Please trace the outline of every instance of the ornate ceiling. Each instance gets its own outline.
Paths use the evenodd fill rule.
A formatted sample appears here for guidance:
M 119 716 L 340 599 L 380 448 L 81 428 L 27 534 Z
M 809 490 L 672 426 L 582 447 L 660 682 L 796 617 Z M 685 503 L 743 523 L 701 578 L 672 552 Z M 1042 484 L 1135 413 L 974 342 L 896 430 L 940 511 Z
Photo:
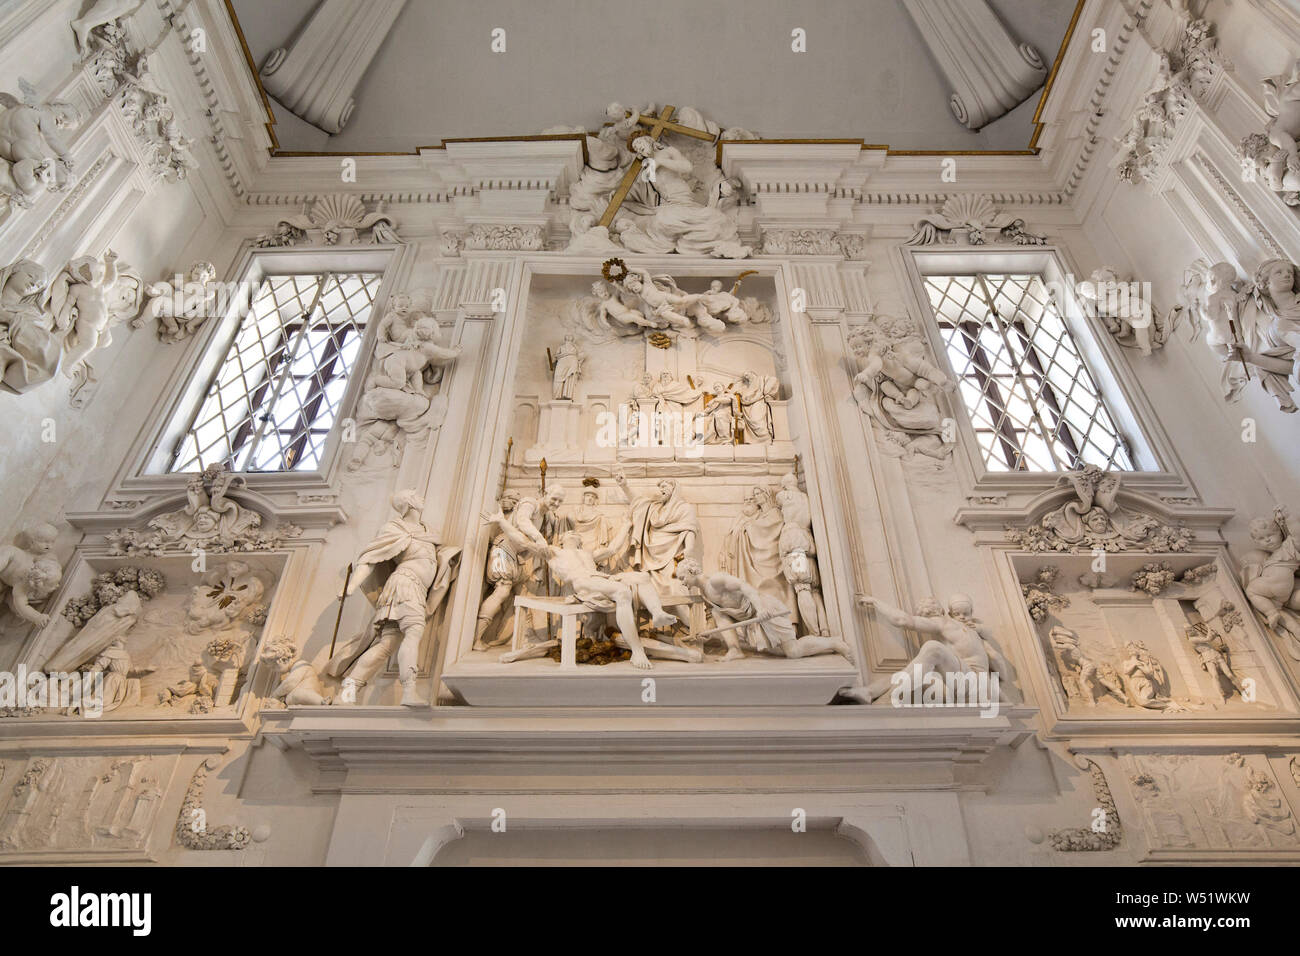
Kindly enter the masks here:
M 652 4 L 620 0 L 479 0 L 409 0 L 355 88 L 355 107 L 341 133 L 327 134 L 270 99 L 279 148 L 286 151 L 406 152 L 447 139 L 528 135 L 561 125 L 599 126 L 608 103 L 693 106 L 724 127 L 745 127 L 765 138 L 859 138 L 901 150 L 1019 150 L 1031 145 L 1040 91 L 977 132 L 956 121 L 949 106 L 952 87 L 902 0 L 819 0 L 793 5 L 783 0 L 657 0 Z M 294 38 L 317 5 L 316 0 L 227 0 L 256 69 Z M 990 5 L 1015 41 L 1035 47 L 1050 70 L 1072 25 L 1077 0 L 990 0 Z M 807 52 L 792 52 L 792 30 L 805 31 Z M 505 52 L 491 51 L 493 30 L 504 29 Z

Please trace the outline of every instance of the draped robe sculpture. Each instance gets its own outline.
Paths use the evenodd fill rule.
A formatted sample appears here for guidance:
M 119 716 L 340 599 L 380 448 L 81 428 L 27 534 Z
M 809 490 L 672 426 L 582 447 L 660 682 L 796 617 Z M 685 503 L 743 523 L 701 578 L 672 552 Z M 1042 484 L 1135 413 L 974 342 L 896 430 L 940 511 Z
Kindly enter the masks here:
M 396 650 L 404 706 L 420 707 L 428 704 L 416 690 L 420 646 L 428 619 L 434 615 L 448 593 L 458 565 L 460 549 L 441 545 L 420 517 L 425 505 L 418 493 L 408 490 L 394 495 L 390 502 L 397 516 L 387 522 L 360 555 L 347 593 L 371 586 L 371 575 L 383 579 L 382 588 L 374 599 L 375 615 L 370 628 L 339 650 L 326 667 L 327 674 L 344 678 L 343 702 L 355 702 L 357 690 L 373 678 Z
M 596 555 L 597 561 L 616 560 L 626 555 L 632 568 L 649 572 L 656 585 L 667 592 L 672 587 L 674 562 L 678 555 L 699 559 L 701 546 L 699 518 L 694 506 L 682 499 L 676 480 L 668 478 L 659 481 L 655 493 L 633 498 L 629 490 L 626 477 L 621 470 L 615 473 L 616 485 L 629 505 L 629 514 L 624 524 L 604 551 Z

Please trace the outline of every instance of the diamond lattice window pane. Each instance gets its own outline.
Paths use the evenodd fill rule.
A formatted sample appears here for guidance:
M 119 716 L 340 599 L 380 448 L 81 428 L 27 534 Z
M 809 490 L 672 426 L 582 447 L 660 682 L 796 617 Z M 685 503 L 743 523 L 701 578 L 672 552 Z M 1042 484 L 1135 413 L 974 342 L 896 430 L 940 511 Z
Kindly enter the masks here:
M 991 471 L 1065 471 L 1089 463 L 1116 470 L 1134 470 L 1126 444 L 1092 377 L 1057 306 L 1039 275 L 980 274 L 963 276 L 927 276 L 924 286 L 942 335 L 947 356 L 959 383 L 957 392 L 966 407 L 987 468 Z
M 236 471 L 308 471 L 320 468 L 326 439 L 335 422 L 356 359 L 382 276 L 374 273 L 327 274 L 319 275 L 275 275 L 264 278 L 227 347 L 226 354 L 178 447 L 170 472 L 192 472 L 222 462 Z

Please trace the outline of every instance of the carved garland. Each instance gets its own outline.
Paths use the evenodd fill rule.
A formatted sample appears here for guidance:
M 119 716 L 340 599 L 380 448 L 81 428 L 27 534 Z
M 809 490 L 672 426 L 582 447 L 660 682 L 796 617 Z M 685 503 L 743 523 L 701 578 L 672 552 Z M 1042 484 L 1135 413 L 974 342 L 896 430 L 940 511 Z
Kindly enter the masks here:
M 1092 826 L 1060 829 L 1052 832 L 1049 838 L 1052 848 L 1061 852 L 1092 852 L 1113 850 L 1120 844 L 1123 835 L 1122 826 L 1113 797 L 1102 770 L 1093 760 L 1086 760 L 1084 768 L 1090 775 L 1097 804 L 1102 813 L 1100 820 L 1101 829 L 1095 830 Z
M 226 825 L 208 827 L 203 802 L 207 774 L 218 766 L 219 760 L 214 756 L 206 758 L 197 768 L 187 789 L 177 821 L 175 833 L 177 843 L 187 849 L 203 851 L 216 850 L 245 850 L 250 843 L 251 835 L 247 827 Z

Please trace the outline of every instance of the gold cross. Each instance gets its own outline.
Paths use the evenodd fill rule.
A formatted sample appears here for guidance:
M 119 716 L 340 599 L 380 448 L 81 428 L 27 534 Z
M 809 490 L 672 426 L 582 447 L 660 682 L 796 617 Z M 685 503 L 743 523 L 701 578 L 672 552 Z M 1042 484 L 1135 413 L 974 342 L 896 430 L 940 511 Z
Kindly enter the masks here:
M 718 136 L 705 131 L 671 122 L 675 107 L 667 104 L 658 117 L 647 117 L 638 115 L 637 125 L 648 127 L 648 132 L 637 134 L 641 136 L 647 136 L 657 142 L 665 130 L 711 142 L 716 142 Z M 608 206 L 598 225 L 606 227 L 610 226 L 618 210 L 621 206 L 642 168 L 643 160 L 639 156 L 633 161 L 612 197 Z

